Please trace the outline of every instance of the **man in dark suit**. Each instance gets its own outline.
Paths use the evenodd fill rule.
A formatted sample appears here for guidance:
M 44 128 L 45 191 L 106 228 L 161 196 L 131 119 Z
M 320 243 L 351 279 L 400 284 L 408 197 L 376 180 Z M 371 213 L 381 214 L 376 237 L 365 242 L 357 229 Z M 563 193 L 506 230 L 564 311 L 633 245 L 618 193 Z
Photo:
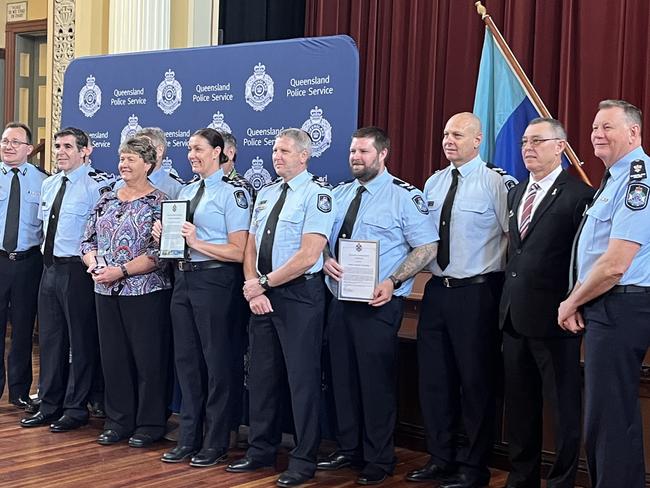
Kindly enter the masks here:
M 503 330 L 507 438 L 512 469 L 506 485 L 510 488 L 540 488 L 543 401 L 551 406 L 554 416 L 556 459 L 548 475 L 548 488 L 573 488 L 579 454 L 581 413 L 580 338 L 557 327 L 557 307 L 567 294 L 572 243 L 586 207 L 593 197 L 593 189 L 568 174 L 561 166 L 561 156 L 566 144 L 566 132 L 559 121 L 548 118 L 538 118 L 530 122 L 522 138 L 522 156 L 531 176 L 516 186 L 508 195 L 509 221 L 509 247 L 504 286 L 500 306 L 500 325 Z

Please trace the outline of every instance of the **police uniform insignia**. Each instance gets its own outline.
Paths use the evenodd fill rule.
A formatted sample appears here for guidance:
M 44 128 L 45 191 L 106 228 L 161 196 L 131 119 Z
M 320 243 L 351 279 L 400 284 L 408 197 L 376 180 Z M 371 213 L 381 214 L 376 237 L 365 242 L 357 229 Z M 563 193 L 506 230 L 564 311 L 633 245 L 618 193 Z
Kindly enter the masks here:
M 646 179 L 647 175 L 645 167 L 645 163 L 642 159 L 638 159 L 633 161 L 630 165 L 630 176 L 629 176 L 631 180 L 635 180 Z
M 632 210 L 643 210 L 647 205 L 650 192 L 650 187 L 642 183 L 635 182 L 629 184 L 627 190 L 625 200 L 625 205 Z
M 427 204 L 424 200 L 421 195 L 417 195 L 412 198 L 412 200 L 415 204 L 418 210 L 423 214 L 427 215 L 429 214 L 429 210 Z
M 257 157 L 252 160 L 251 164 L 251 168 L 246 171 L 244 175 L 244 178 L 249 181 L 253 188 L 258 191 L 264 186 L 272 181 L 270 173 L 263 167 L 263 160 L 259 157 Z
M 130 138 L 134 136 L 138 131 L 143 128 L 138 124 L 138 117 L 133 113 L 128 120 L 128 124 L 122 129 L 120 141 L 121 143 Z
M 393 182 L 394 184 L 408 191 L 412 191 L 416 189 L 416 187 L 404 181 L 394 177 Z
M 330 146 L 332 139 L 332 129 L 330 124 L 323 116 L 323 110 L 316 106 L 310 111 L 310 118 L 303 123 L 301 128 L 309 134 L 312 141 L 312 157 L 320 157 Z
M 111 190 L 111 186 L 106 186 L 99 188 L 99 194 L 101 195 Z
M 245 101 L 256 111 L 263 111 L 269 103 L 273 100 L 274 92 L 274 83 L 271 77 L 267 74 L 265 65 L 259 63 L 253 68 L 253 73 L 246 82 L 245 87 Z
M 504 184 L 505 184 L 507 190 L 509 191 L 515 187 L 516 185 L 516 183 L 512 180 L 505 180 Z
M 101 95 L 102 95 L 100 87 L 96 85 L 94 76 L 90 75 L 86 80 L 86 85 L 80 90 L 79 97 L 79 110 L 87 117 L 92 117 L 101 107 Z
M 216 130 L 221 133 L 233 133 L 230 127 L 224 120 L 224 115 L 219 111 L 215 112 L 212 117 L 212 122 L 206 127 Z
M 326 177 L 321 177 L 313 175 L 312 180 L 321 187 L 331 189 L 332 185 L 327 181 Z
M 237 206 L 241 208 L 246 209 L 248 208 L 248 201 L 245 194 L 243 190 L 238 190 L 234 192 L 234 196 Z
M 320 211 L 324 213 L 328 213 L 330 212 L 332 208 L 332 204 L 330 195 L 324 194 L 318 194 L 318 200 L 317 207 Z
M 181 105 L 182 99 L 182 88 L 179 82 L 175 78 L 175 72 L 170 69 L 165 73 L 163 81 L 158 85 L 157 92 L 157 105 L 166 115 L 170 115 Z
M 514 211 L 512 210 L 510 210 L 508 216 L 508 218 L 510 218 L 514 217 Z

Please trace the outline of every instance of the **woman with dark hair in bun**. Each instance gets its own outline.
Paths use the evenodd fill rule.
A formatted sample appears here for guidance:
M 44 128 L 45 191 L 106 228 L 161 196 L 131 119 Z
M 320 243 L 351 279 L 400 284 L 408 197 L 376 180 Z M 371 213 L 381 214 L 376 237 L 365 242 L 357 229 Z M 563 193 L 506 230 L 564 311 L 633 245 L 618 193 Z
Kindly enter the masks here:
M 206 127 L 195 132 L 189 139 L 188 157 L 192 170 L 200 178 L 181 189 L 178 199 L 189 200 L 190 216 L 181 229 L 189 251 L 185 259 L 177 261 L 174 266 L 175 282 L 171 303 L 171 310 L 175 365 L 182 395 L 180 418 L 180 430 L 177 446 L 162 456 L 161 461 L 175 463 L 190 459 L 190 466 L 201 467 L 211 466 L 225 460 L 229 442 L 233 398 L 232 365 L 233 343 L 237 325 L 236 310 L 239 303 L 237 295 L 242 291 L 242 264 L 250 220 L 249 195 L 245 188 L 225 177 L 220 165 L 226 161 L 223 137 L 215 130 Z M 157 222 L 154 228 L 154 238 L 160 239 L 161 225 Z
M 95 296 L 102 366 L 105 382 L 105 403 L 106 419 L 103 432 L 97 439 L 98 444 L 111 445 L 129 437 L 130 447 L 145 447 L 164 436 L 167 416 L 166 407 L 168 392 L 169 317 L 167 308 L 171 286 L 169 277 L 158 263 L 158 249 L 152 237 L 153 223 L 160 218 L 161 202 L 168 197 L 152 186 L 147 177 L 155 167 L 156 150 L 147 137 L 134 137 L 122 143 L 119 149 L 119 172 L 125 184 L 120 189 L 103 193 L 88 220 L 81 246 L 83 260 L 95 283 Z

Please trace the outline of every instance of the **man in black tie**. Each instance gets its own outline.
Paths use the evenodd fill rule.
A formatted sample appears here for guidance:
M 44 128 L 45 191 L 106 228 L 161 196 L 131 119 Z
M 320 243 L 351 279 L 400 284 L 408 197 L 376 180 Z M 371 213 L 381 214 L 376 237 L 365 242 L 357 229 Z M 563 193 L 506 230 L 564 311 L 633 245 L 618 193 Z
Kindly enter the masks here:
M 45 237 L 43 248 L 44 267 L 39 293 L 39 319 L 40 370 L 39 395 L 41 402 L 37 413 L 20 421 L 22 428 L 49 425 L 52 432 L 65 432 L 87 424 L 88 418 L 87 403 L 96 369 L 100 367 L 97 346 L 98 341 L 94 301 L 93 282 L 79 255 L 79 248 L 86 220 L 102 193 L 109 190 L 113 178 L 103 173 L 97 174 L 85 162 L 90 152 L 87 135 L 81 130 L 71 127 L 54 134 L 54 154 L 59 172 L 43 181 L 39 218 L 43 221 Z
M 307 171 L 307 163 L 311 153 L 311 139 L 306 132 L 294 128 L 284 130 L 276 136 L 273 152 L 273 166 L 280 178 L 260 190 L 253 211 L 250 232 L 244 258 L 244 295 L 249 304 L 252 314 L 249 326 L 250 354 L 249 390 L 250 394 L 250 417 L 249 448 L 245 457 L 230 464 L 225 470 L 232 472 L 248 472 L 274 464 L 277 449 L 281 441 L 280 418 L 282 406 L 282 387 L 288 378 L 295 429 L 296 446 L 290 453 L 288 469 L 277 480 L 278 487 L 298 486 L 313 477 L 316 467 L 316 455 L 320 439 L 318 426 L 321 379 L 320 359 L 324 312 L 324 284 L 321 270 L 323 265 L 322 252 L 333 225 L 334 207 L 330 188 Z
M 48 176 L 41 170 L 26 161 L 33 149 L 30 128 L 24 124 L 13 122 L 7 125 L 0 140 L 0 155 L 2 159 L 0 166 L 0 226 L 3 238 L 0 253 L 0 396 L 4 390 L 5 378 L 4 345 L 7 321 L 11 322 L 11 349 L 7 363 L 7 374 L 10 402 L 21 409 L 32 405 L 29 396 L 32 380 L 32 337 L 35 318 L 38 288 L 42 269 L 42 257 L 39 247 L 42 241 L 42 229 L 38 214 L 42 181 Z
M 505 377 L 506 424 L 509 455 L 512 466 L 507 486 L 514 488 L 540 488 L 543 402 L 553 411 L 556 459 L 548 475 L 547 486 L 555 488 L 573 488 L 580 450 L 581 395 L 580 338 L 557 326 L 557 308 L 567 294 L 572 243 L 583 214 L 594 193 L 592 188 L 568 174 L 561 166 L 561 157 L 566 145 L 566 133 L 560 122 L 554 119 L 538 118 L 530 122 L 522 137 L 522 156 L 531 176 L 516 186 L 508 195 L 509 221 L 509 246 L 505 280 L 500 306 L 500 325 L 503 330 L 503 350 Z

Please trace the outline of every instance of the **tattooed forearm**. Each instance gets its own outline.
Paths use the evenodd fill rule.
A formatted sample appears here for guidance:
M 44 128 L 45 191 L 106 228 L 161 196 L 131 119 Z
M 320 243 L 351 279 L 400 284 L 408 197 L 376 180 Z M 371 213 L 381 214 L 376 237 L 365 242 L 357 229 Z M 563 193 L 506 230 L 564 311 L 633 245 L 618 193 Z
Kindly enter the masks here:
M 435 243 L 427 244 L 414 248 L 408 255 L 395 272 L 394 275 L 399 281 L 404 281 L 410 278 L 420 271 L 435 258 L 437 250 L 437 242 Z

